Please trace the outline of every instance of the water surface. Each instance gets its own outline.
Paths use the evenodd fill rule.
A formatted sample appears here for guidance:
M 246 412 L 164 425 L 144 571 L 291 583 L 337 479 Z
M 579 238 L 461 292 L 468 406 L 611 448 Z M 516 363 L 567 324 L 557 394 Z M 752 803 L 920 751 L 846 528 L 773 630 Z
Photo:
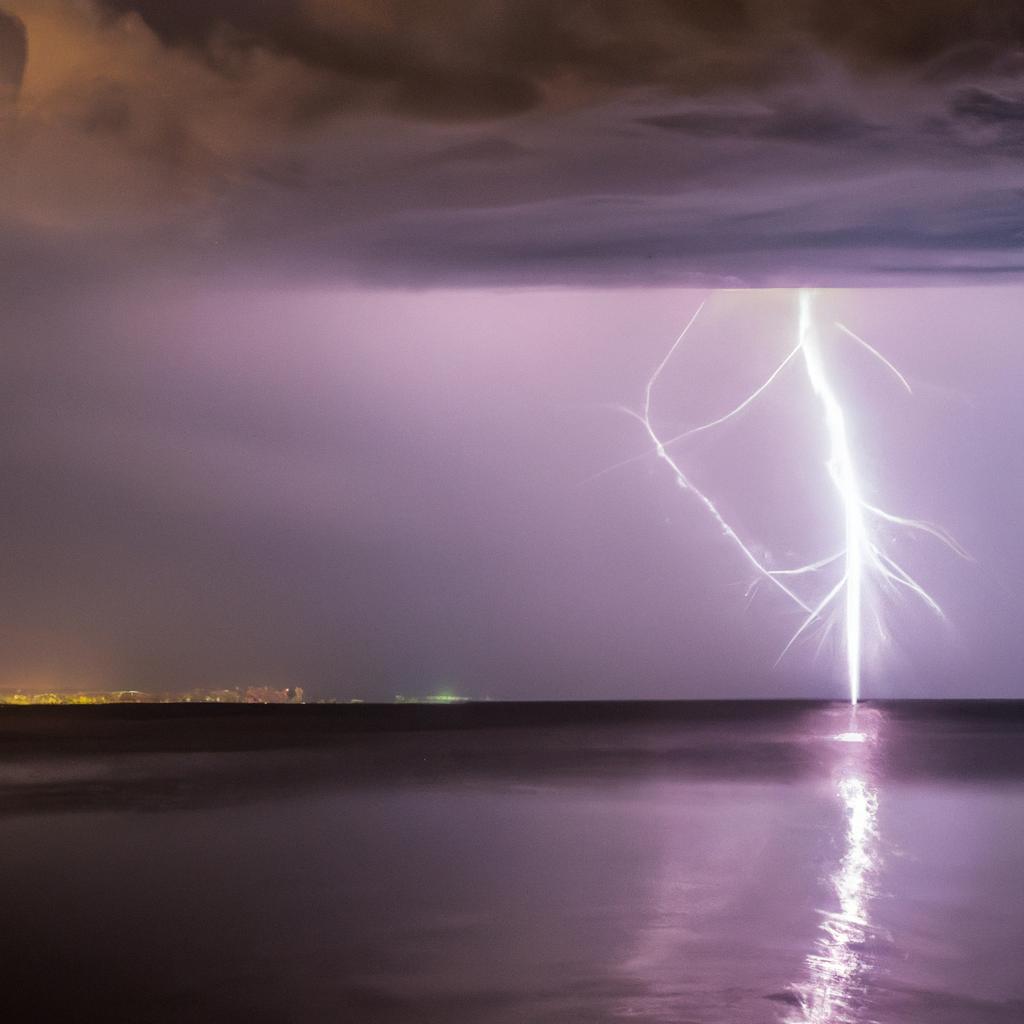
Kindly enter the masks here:
M 2 954 L 12 1020 L 327 1022 L 485 1024 L 642 1021 L 688 1024 L 869 1024 L 1017 1024 L 1024 1019 L 1024 712 L 1019 705 L 864 705 L 855 714 L 840 705 L 673 705 L 398 709 L 11 709 L 0 715 L 0 864 L 5 882 Z

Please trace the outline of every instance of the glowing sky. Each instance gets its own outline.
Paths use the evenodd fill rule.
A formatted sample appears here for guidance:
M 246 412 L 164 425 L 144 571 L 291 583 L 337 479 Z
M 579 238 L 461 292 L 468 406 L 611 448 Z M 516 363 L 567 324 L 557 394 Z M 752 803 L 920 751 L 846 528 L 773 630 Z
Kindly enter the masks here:
M 333 692 L 383 696 L 444 688 L 513 696 L 845 692 L 841 671 L 801 650 L 770 670 L 800 616 L 763 593 L 747 608 L 748 568 L 651 458 L 591 480 L 598 471 L 649 447 L 641 426 L 611 407 L 634 398 L 700 296 L 675 290 L 370 292 L 231 290 L 130 282 L 102 292 L 82 289 L 55 305 L 46 294 L 8 300 L 4 382 L 5 661 L 9 672 L 50 669 L 171 683 L 268 672 Z M 866 479 L 896 512 L 927 517 L 948 527 L 978 560 L 967 566 L 924 538 L 893 549 L 945 607 L 952 625 L 946 630 L 910 603 L 881 678 L 869 658 L 864 692 L 1014 693 L 1022 644 L 1015 591 L 1023 574 L 1019 332 L 1024 296 L 1018 289 L 847 292 L 818 299 L 896 359 L 916 390 L 913 399 L 854 346 L 839 352 Z M 688 470 L 744 531 L 782 562 L 821 556 L 838 540 L 833 494 L 823 474 L 820 413 L 796 373 L 719 434 L 684 449 Z M 691 350 L 665 373 L 655 417 L 675 432 L 734 404 L 790 349 L 793 333 L 793 294 L 736 292 L 712 296 Z
M 770 666 L 798 622 L 762 593 L 746 608 L 747 574 L 649 459 L 592 479 L 601 469 L 645 450 L 643 430 L 613 407 L 639 401 L 648 375 L 703 297 L 724 286 L 858 285 L 818 301 L 897 364 L 914 387 L 913 399 L 848 351 L 836 363 L 866 484 L 887 509 L 947 526 L 978 560 L 968 567 L 918 541 L 899 552 L 949 613 L 946 628 L 907 608 L 884 668 L 867 652 L 864 693 L 1015 695 L 1023 650 L 1016 593 L 1023 577 L 1019 323 L 1024 322 L 1020 158 L 1024 149 L 1024 15 L 1016 3 L 746 2 L 462 2 L 0 0 L 0 377 L 4 390 L 1 686 L 298 683 L 313 693 L 372 697 L 450 691 L 513 697 L 843 694 L 842 672 L 800 648 L 776 671 Z M 820 468 L 818 409 L 785 379 L 750 415 L 684 450 L 685 469 L 778 561 L 818 558 L 834 540 L 835 513 Z M 795 344 L 792 292 L 715 291 L 692 344 L 666 375 L 656 414 L 671 433 L 721 415 L 759 383 Z

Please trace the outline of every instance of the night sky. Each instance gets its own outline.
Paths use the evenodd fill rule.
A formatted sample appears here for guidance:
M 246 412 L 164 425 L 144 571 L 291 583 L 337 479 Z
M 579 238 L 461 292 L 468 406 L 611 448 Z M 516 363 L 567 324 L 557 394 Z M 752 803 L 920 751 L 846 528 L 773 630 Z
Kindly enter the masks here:
M 898 601 L 888 622 L 889 649 L 871 652 L 864 671 L 867 696 L 1021 696 L 1024 432 L 1020 401 L 1024 312 L 1024 8 L 1011 0 L 752 0 L 535 2 L 530 0 L 0 0 L 0 382 L 4 423 L 0 435 L 0 689 L 303 685 L 311 696 L 380 698 L 451 691 L 481 698 L 843 695 L 832 646 L 802 645 L 776 669 L 772 664 L 800 619 L 764 591 L 745 597 L 749 574 L 705 517 L 650 457 L 601 473 L 646 449 L 642 428 L 617 407 L 639 405 L 647 378 L 701 300 L 709 299 L 687 347 L 660 385 L 655 411 L 668 434 L 722 413 L 758 385 L 793 345 L 796 286 L 845 289 L 819 295 L 823 321 L 842 320 L 897 363 L 915 390 L 911 397 L 852 346 L 835 351 L 865 479 L 887 508 L 946 526 L 975 558 L 964 562 L 924 537 L 893 542 L 948 613 L 943 624 Z M 799 376 L 786 377 L 747 415 L 679 456 L 775 563 L 818 558 L 835 543 L 836 505 L 823 479 L 820 414 Z

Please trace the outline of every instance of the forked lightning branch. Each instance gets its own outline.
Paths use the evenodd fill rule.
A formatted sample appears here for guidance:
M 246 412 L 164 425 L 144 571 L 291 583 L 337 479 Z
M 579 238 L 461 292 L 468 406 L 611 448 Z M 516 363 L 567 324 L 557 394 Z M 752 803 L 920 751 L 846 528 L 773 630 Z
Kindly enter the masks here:
M 656 454 L 681 488 L 710 516 L 752 572 L 752 586 L 762 582 L 801 612 L 802 620 L 780 653 L 780 659 L 807 633 L 820 629 L 823 637 L 840 628 L 850 700 L 854 705 L 860 700 L 862 663 L 867 631 L 884 641 L 883 608 L 885 601 L 906 592 L 940 617 L 944 615 L 938 603 L 887 549 L 884 535 L 906 530 L 931 534 L 963 558 L 967 554 L 946 532 L 930 523 L 897 515 L 867 501 L 859 472 L 847 413 L 829 377 L 827 346 L 842 341 L 856 344 L 878 362 L 908 394 L 913 393 L 906 379 L 879 351 L 847 327 L 835 322 L 827 338 L 814 319 L 814 292 L 804 288 L 796 293 L 796 342 L 787 355 L 759 387 L 717 418 L 665 439 L 657 430 L 653 416 L 654 397 L 662 374 L 683 345 L 700 316 L 702 303 L 647 381 L 640 411 L 626 410 L 642 424 Z M 783 568 L 770 567 L 724 517 L 715 501 L 696 485 L 684 469 L 678 451 L 683 442 L 734 419 L 766 392 L 789 367 L 801 364 L 820 409 L 827 448 L 824 473 L 832 489 L 842 535 L 842 547 L 806 564 Z

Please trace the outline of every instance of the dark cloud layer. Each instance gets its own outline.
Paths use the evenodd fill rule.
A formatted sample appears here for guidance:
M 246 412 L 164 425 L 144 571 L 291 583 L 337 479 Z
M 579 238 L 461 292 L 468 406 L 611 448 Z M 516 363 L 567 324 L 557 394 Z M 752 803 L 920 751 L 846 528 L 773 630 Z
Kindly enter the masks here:
M 1024 97 L 1020 96 L 1012 98 L 977 87 L 967 87 L 955 95 L 952 106 L 955 112 L 961 116 L 992 124 L 1016 124 L 1024 122 Z
M 20 19 L 0 11 L 0 102 L 15 98 L 21 83 L 27 56 L 27 40 L 24 26 Z
M 0 213 L 7 255 L 67 265 L 73 252 L 86 251 L 85 272 L 160 265 L 202 272 L 384 282 L 657 281 L 700 284 L 883 281 L 890 272 L 948 278 L 1014 269 L 1024 217 L 1017 190 L 1024 94 L 1024 13 L 1010 1 L 911 3 L 752 0 L 597 2 L 354 0 L 216 0 L 170 4 L 149 0 L 4 0 L 0 62 L 8 96 L 21 92 L 0 123 Z
M 390 80 L 400 85 L 400 95 L 421 86 L 419 101 L 435 114 L 483 113 L 492 98 L 494 114 L 516 111 L 542 99 L 544 82 L 568 73 L 586 81 L 623 87 L 658 84 L 685 92 L 780 79 L 798 73 L 814 52 L 828 53 L 867 70 L 916 68 L 936 61 L 949 72 L 958 57 L 974 72 L 997 64 L 1024 44 L 1024 14 L 1012 0 L 944 0 L 895 4 L 881 0 L 570 0 L 556 5 L 539 0 L 503 0 L 482 4 L 469 0 L 383 0 L 348 2 L 273 0 L 256 4 L 234 0 L 167 4 L 159 0 L 101 0 L 108 11 L 138 13 L 167 44 L 196 47 L 215 60 L 223 60 L 225 39 L 232 48 L 267 47 L 345 77 Z

